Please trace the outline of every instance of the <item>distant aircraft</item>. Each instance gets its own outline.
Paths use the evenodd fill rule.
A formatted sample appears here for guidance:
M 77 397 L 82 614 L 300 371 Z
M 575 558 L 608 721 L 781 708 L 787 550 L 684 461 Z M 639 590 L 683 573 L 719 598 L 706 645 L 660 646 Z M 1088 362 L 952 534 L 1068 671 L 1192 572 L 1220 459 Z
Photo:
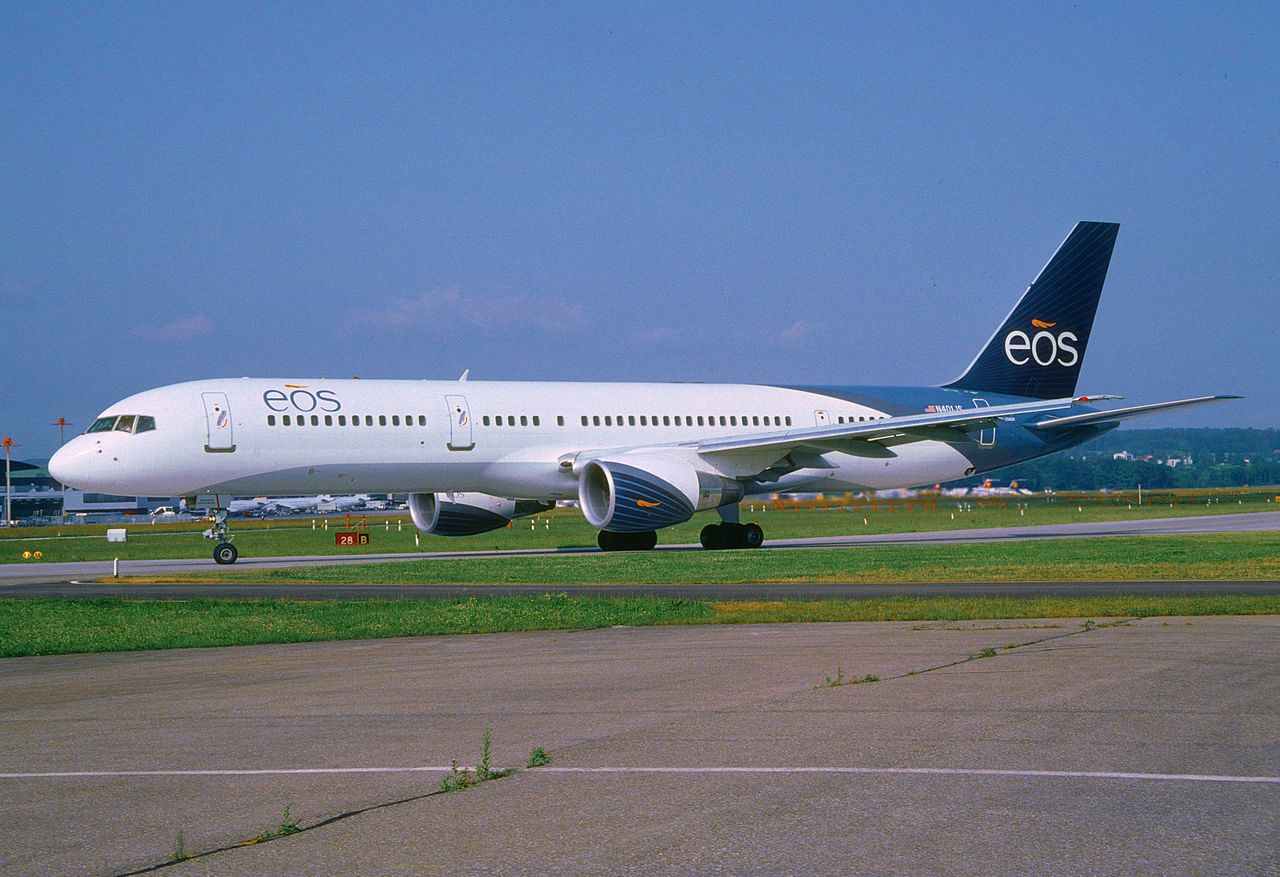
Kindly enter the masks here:
M 1076 395 L 1076 385 L 1118 231 L 1117 224 L 1083 221 L 1075 227 L 964 373 L 941 387 L 779 386 L 712 384 L 393 381 L 247 378 L 195 381 L 143 392 L 114 404 L 52 458 L 48 469 L 57 480 L 83 490 L 126 495 L 230 495 L 329 492 L 408 493 L 412 519 L 423 532 L 449 536 L 481 533 L 575 499 L 605 550 L 652 549 L 660 529 L 687 521 L 699 510 L 716 509 L 722 521 L 701 530 L 705 548 L 758 547 L 765 537 L 757 523 L 740 523 L 739 502 L 747 496 L 780 492 L 870 490 L 933 484 L 1005 467 L 1081 444 L 1133 418 L 1238 396 L 1208 396 L 1101 411 L 1087 403 L 1121 397 Z M 232 563 L 238 556 L 220 520 L 215 560 Z M 721 343 L 735 343 L 727 327 Z

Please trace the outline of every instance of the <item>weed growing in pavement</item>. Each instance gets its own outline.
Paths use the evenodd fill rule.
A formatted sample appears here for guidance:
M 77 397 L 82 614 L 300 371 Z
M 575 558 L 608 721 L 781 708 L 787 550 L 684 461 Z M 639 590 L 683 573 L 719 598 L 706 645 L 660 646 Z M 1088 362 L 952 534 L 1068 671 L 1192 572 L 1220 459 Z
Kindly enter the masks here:
M 461 790 L 479 783 L 469 768 L 459 768 L 455 758 L 451 763 L 450 774 L 443 778 L 441 785 L 441 791 L 447 793 Z
M 286 803 L 280 823 L 275 829 L 268 829 L 249 841 L 249 843 L 259 843 L 301 832 L 300 819 L 293 816 L 291 810 L 293 802 Z
M 172 861 L 179 862 L 189 858 L 185 843 L 185 839 L 183 831 L 179 831 L 176 837 L 172 857 Z
M 468 768 L 459 768 L 456 759 L 451 761 L 450 774 L 443 778 L 441 785 L 441 792 L 455 792 L 483 782 L 508 776 L 515 769 L 496 769 L 491 766 L 491 747 L 492 725 L 488 725 L 484 731 L 481 758 L 474 771 Z
M 842 668 L 838 666 L 835 677 L 830 676 L 824 677 L 824 681 L 821 687 L 838 687 L 848 685 L 854 685 L 879 681 L 879 676 L 874 674 L 868 674 L 861 678 L 855 677 L 846 677 Z
M 530 752 L 528 759 L 525 767 L 532 768 L 548 765 L 552 759 L 543 747 L 535 747 Z
M 300 819 L 291 816 L 292 802 L 289 802 L 284 809 L 280 823 L 275 832 L 275 836 L 279 837 L 286 836 L 299 832 L 301 830 L 299 826 Z

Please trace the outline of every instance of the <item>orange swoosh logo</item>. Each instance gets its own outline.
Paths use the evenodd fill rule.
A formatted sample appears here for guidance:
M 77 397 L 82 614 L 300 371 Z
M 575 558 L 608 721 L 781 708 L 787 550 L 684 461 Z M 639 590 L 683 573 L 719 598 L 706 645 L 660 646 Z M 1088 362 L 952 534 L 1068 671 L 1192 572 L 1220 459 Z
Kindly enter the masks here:
M 289 384 L 287 383 L 282 386 L 291 389 L 299 389 L 306 388 L 307 385 L 303 385 Z
M 1037 319 L 1031 319 L 1031 325 L 1036 328 L 1045 329 L 1051 328 L 1056 326 L 1057 322 L 1048 322 Z
M 640 499 L 636 500 L 637 507 L 646 508 L 655 508 L 661 506 L 661 502 L 652 502 Z

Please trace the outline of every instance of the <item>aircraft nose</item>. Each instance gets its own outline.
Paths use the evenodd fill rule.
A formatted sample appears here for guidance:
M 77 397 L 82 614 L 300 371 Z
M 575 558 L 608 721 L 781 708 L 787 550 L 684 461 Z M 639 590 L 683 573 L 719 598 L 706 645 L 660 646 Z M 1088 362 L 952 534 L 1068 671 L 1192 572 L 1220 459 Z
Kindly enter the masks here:
M 90 476 L 91 455 L 81 443 L 74 440 L 58 450 L 49 461 L 48 468 L 50 475 L 61 484 L 79 489 L 87 488 Z

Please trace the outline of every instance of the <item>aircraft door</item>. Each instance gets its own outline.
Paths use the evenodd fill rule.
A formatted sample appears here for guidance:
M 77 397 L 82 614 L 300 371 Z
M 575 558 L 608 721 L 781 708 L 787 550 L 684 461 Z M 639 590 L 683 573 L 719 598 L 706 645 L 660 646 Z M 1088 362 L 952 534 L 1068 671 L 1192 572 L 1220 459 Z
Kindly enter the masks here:
M 451 450 L 470 450 L 474 448 L 472 425 L 468 404 L 465 396 L 455 395 L 445 396 L 450 420 L 450 432 L 447 447 Z
M 830 421 L 829 412 L 825 410 L 815 410 L 815 423 L 817 427 L 822 427 L 830 425 Z
M 212 453 L 227 453 L 235 451 L 232 419 L 226 394 L 219 392 L 207 392 L 201 394 L 206 415 L 207 434 L 206 451 Z
M 988 428 L 980 430 L 979 437 L 979 445 L 982 447 L 993 447 L 995 444 L 995 425 Z M 986 400 L 975 398 L 974 403 L 975 407 L 983 408 L 990 407 Z

